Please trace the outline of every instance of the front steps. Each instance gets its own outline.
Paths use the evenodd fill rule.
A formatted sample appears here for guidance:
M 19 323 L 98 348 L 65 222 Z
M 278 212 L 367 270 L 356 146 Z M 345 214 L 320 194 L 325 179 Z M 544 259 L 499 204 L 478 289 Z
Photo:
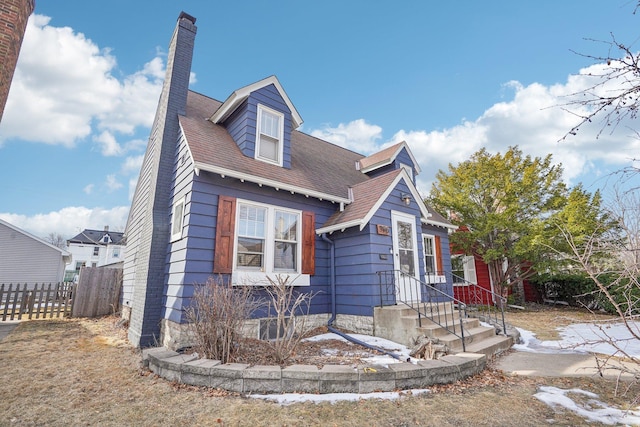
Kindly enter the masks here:
M 462 353 L 463 349 L 461 338 L 451 333 L 430 319 L 439 319 L 441 324 L 445 324 L 460 335 L 460 321 L 457 312 L 446 311 L 446 305 L 436 305 L 436 310 L 422 317 L 421 327 L 417 312 L 405 305 L 397 305 L 374 308 L 374 335 L 400 343 L 412 348 L 416 339 L 420 336 L 437 339 L 448 348 L 450 353 Z M 465 340 L 465 352 L 480 353 L 490 357 L 510 348 L 513 343 L 513 337 L 502 335 L 497 335 L 494 327 L 482 325 L 477 318 L 463 318 L 462 322 Z

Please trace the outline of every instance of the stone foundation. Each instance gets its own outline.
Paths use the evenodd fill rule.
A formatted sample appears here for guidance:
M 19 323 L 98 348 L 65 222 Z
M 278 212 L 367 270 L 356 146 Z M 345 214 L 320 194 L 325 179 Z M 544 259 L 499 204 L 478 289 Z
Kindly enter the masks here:
M 177 350 L 183 348 L 191 347 L 195 342 L 193 334 L 190 330 L 189 324 L 180 324 L 163 318 L 161 325 L 161 339 L 159 344 L 171 350 Z M 260 320 L 267 320 L 265 317 L 260 319 L 250 319 L 245 322 L 242 332 L 242 336 L 253 338 L 260 338 Z M 311 315 L 304 316 L 305 324 L 305 329 L 309 330 L 317 327 L 326 326 L 329 316 L 328 314 Z M 353 320 L 350 324 L 356 324 Z M 338 325 L 342 328 L 347 326 Z
M 359 334 L 370 335 L 374 335 L 374 320 L 372 316 L 366 316 L 346 315 L 338 314 L 336 317 L 336 326 Z

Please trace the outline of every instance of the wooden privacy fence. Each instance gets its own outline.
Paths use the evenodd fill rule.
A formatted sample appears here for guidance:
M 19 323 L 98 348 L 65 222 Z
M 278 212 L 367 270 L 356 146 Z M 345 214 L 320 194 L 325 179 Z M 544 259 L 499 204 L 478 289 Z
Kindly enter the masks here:
M 76 284 L 67 282 L 51 284 L 0 284 L 0 321 L 31 319 L 68 317 L 72 314 L 73 296 Z
M 78 285 L 76 289 L 72 311 L 73 317 L 96 317 L 116 313 L 119 309 L 119 303 L 122 284 L 122 270 L 111 268 L 103 268 L 83 267 L 80 272 Z

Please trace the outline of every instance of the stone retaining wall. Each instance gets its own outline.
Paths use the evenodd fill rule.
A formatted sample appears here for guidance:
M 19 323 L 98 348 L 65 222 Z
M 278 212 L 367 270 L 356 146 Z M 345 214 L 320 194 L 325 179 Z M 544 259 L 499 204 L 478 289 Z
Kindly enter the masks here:
M 482 371 L 486 365 L 486 355 L 471 353 L 461 353 L 445 356 L 437 360 L 426 360 L 415 363 L 393 363 L 386 365 L 360 365 L 356 367 L 344 365 L 326 365 L 321 368 L 310 365 L 295 365 L 282 368 L 278 366 L 250 366 L 246 364 L 233 363 L 223 364 L 218 360 L 200 359 L 196 356 L 177 353 L 162 347 L 143 350 L 143 364 L 156 374 L 165 379 L 191 385 L 218 388 L 240 393 L 278 394 L 283 393 L 368 393 L 376 391 L 392 391 L 400 389 L 424 388 L 434 384 L 450 383 L 473 375 Z

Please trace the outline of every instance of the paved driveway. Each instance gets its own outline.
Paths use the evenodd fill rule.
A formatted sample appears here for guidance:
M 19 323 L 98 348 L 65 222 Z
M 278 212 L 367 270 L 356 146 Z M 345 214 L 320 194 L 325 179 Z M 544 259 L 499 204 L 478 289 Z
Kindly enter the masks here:
M 0 341 L 2 341 L 5 337 L 9 335 L 9 334 L 19 323 L 19 321 L 9 321 L 1 322 L 0 320 Z

